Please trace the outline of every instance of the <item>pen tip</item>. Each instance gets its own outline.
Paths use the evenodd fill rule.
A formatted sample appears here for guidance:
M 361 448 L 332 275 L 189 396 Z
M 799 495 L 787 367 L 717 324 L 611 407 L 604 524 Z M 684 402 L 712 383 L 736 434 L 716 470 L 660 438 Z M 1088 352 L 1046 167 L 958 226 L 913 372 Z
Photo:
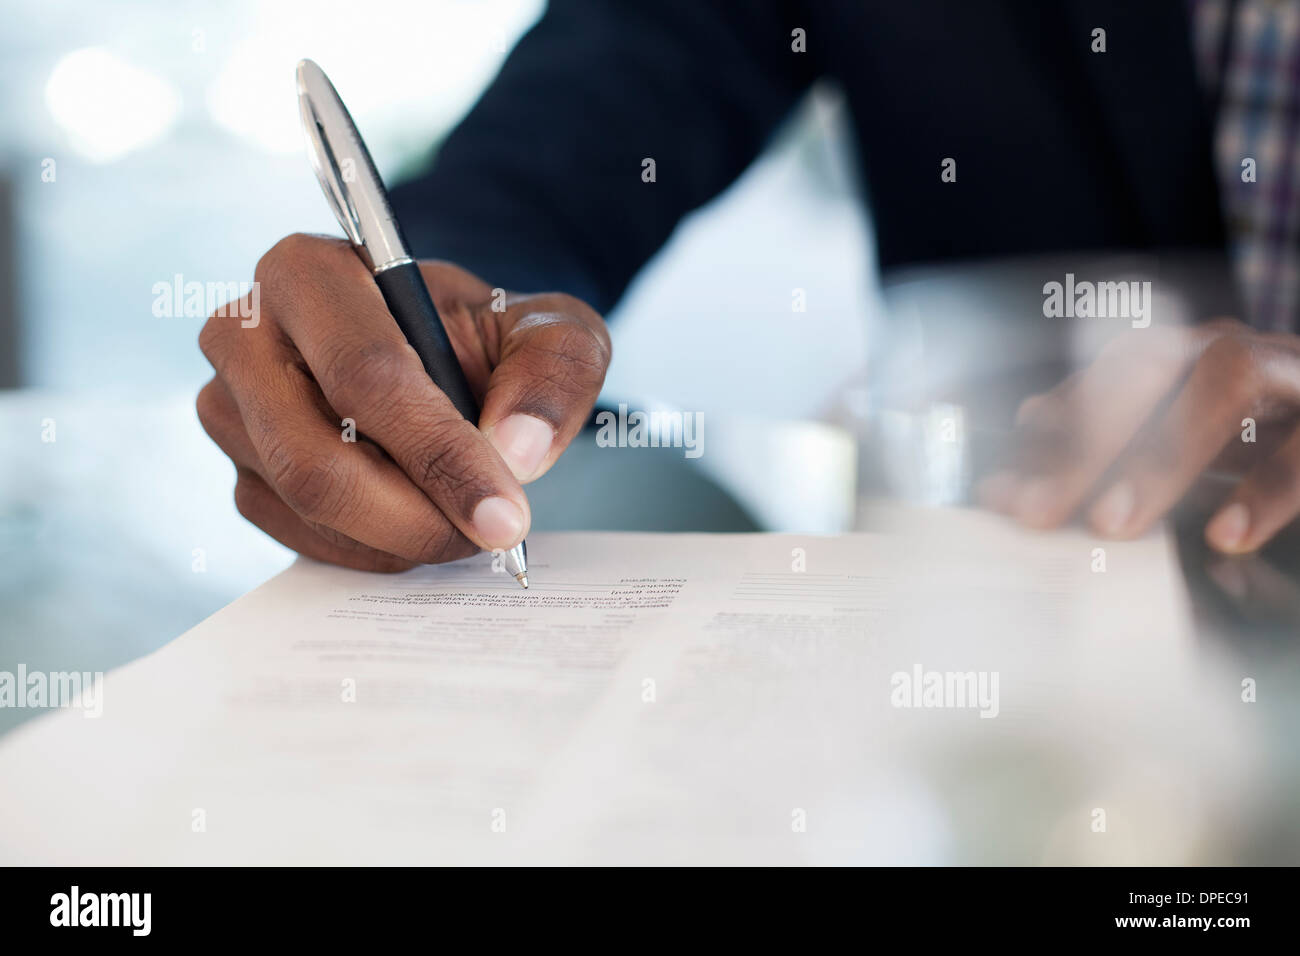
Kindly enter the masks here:
M 516 577 L 517 581 L 521 584 L 524 589 L 527 589 L 529 587 L 527 575 L 521 571 Z

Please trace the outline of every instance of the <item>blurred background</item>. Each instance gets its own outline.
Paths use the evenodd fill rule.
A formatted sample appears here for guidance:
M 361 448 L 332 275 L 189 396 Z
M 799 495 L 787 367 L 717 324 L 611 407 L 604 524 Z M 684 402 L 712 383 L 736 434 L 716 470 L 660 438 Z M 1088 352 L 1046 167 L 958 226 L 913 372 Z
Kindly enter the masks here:
M 112 386 L 196 390 L 209 371 L 194 342 L 202 319 L 158 319 L 151 312 L 153 284 L 181 274 L 189 281 L 249 281 L 259 255 L 289 231 L 339 232 L 307 167 L 293 83 L 293 65 L 304 55 L 318 60 L 335 81 L 390 184 L 425 167 L 439 141 L 475 101 L 521 33 L 538 18 L 542 0 L 437 0 L 395 4 L 388 18 L 359 17 L 353 4 L 296 1 L 212 3 L 5 3 L 0 92 L 7 130 L 0 147 L 4 202 L 4 385 L 69 389 Z M 852 186 L 840 154 L 846 146 L 833 91 L 822 90 L 799 112 L 770 155 L 708 213 L 687 224 L 614 316 L 622 349 L 609 388 L 622 393 L 653 385 L 690 408 L 775 408 L 786 414 L 815 411 L 831 383 L 853 371 L 871 298 L 869 236 L 857 203 L 841 201 Z M 814 351 L 819 367 L 801 376 L 717 388 L 710 380 L 709 355 L 738 341 L 748 357 L 772 356 L 771 344 Z M 792 286 L 806 289 L 808 308 L 798 319 L 838 338 L 836 349 L 822 348 L 819 335 L 789 336 Z M 684 362 L 672 339 L 687 327 L 704 337 Z M 396 33 L 388 27 L 395 16 L 409 26 Z M 721 288 L 728 289 L 727 309 L 718 308 Z

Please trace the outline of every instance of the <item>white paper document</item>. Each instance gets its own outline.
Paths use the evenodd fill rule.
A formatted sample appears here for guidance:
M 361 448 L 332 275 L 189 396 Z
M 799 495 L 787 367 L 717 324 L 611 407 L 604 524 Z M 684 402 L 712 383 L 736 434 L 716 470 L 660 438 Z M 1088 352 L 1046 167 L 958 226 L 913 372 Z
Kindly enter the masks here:
M 872 533 L 832 537 L 772 535 L 549 534 L 530 539 L 530 590 L 524 591 L 487 556 L 387 577 L 302 561 L 157 652 L 106 676 L 98 718 L 70 709 L 43 716 L 0 740 L 0 863 L 685 863 L 1196 862 L 1218 783 L 1204 781 L 1249 758 L 1229 746 L 1232 725 L 1204 705 L 1177 568 L 1166 537 L 1102 546 L 1081 533 L 1030 535 L 988 515 L 951 511 Z M 1110 807 L 1109 842 L 1090 840 L 1090 813 Z

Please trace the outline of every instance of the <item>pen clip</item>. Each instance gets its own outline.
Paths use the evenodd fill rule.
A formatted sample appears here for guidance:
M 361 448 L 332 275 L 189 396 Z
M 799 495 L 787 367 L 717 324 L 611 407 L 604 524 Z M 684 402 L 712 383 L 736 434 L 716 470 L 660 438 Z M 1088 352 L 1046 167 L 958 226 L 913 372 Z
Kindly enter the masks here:
M 309 158 L 329 204 L 349 240 L 357 247 L 365 245 L 361 234 L 359 217 L 348 193 L 343 187 L 343 174 L 333 150 L 330 145 L 316 111 L 315 105 L 310 96 L 300 94 L 299 103 L 302 123 L 309 140 Z

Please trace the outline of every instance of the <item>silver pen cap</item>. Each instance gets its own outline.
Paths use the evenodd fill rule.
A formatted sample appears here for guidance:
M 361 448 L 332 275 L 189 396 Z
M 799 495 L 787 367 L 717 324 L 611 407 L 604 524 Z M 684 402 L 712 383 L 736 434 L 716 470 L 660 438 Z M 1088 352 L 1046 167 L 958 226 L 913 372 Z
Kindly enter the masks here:
M 329 79 L 317 64 L 307 58 L 298 62 L 296 73 L 300 113 L 308 144 L 309 158 L 328 201 L 345 233 L 373 274 L 412 260 L 390 207 L 385 189 L 368 151 L 347 110 Z

